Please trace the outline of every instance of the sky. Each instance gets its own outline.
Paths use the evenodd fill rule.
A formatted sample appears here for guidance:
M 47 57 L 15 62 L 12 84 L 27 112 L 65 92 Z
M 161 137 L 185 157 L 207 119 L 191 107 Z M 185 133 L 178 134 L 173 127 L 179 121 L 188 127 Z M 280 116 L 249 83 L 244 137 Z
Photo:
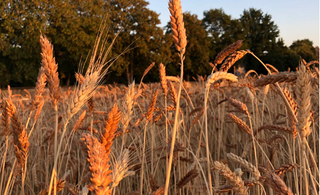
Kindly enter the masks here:
M 203 12 L 212 9 L 218 9 L 222 8 L 226 14 L 231 15 L 232 19 L 238 19 L 245 9 L 253 8 L 260 9 L 264 14 L 268 14 L 272 16 L 272 19 L 280 31 L 280 37 L 284 39 L 285 45 L 290 46 L 294 40 L 309 39 L 313 42 L 313 46 L 319 46 L 319 0 L 218 0 L 181 0 L 182 8 L 183 12 L 188 11 L 192 14 L 197 14 L 199 19 L 203 19 Z M 160 14 L 159 18 L 161 21 L 161 26 L 165 26 L 169 20 L 168 0 L 147 0 L 149 4 L 148 8 Z

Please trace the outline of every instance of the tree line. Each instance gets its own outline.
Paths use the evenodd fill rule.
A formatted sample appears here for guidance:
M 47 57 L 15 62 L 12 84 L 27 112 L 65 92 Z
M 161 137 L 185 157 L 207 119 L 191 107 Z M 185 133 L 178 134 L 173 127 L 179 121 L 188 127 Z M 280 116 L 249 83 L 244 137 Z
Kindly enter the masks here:
M 0 5 L 0 86 L 31 86 L 35 84 L 41 60 L 41 53 L 39 40 L 40 34 L 45 34 L 54 46 L 54 53 L 59 70 L 62 86 L 75 83 L 74 73 L 78 70 L 80 62 L 85 62 L 93 47 L 101 22 L 104 21 L 107 27 L 108 35 L 111 41 L 119 33 L 109 57 L 118 57 L 106 77 L 105 82 L 129 83 L 133 80 L 140 80 L 144 71 L 152 62 L 166 64 L 168 75 L 177 75 L 179 68 L 179 60 L 174 47 L 171 32 L 170 22 L 163 28 L 159 27 L 160 22 L 158 13 L 147 8 L 148 2 L 144 0 L 53 0 L 3 0 Z M 243 11 L 239 19 L 233 19 L 221 9 L 212 9 L 204 12 L 202 21 L 196 15 L 189 12 L 183 13 L 188 42 L 185 58 L 185 79 L 190 80 L 197 75 L 208 75 L 212 71 L 209 62 L 213 62 L 216 55 L 225 47 L 238 40 L 244 40 L 241 49 L 249 49 L 265 62 L 273 65 L 281 71 L 295 68 L 301 58 L 307 61 L 316 60 L 316 53 L 312 42 L 307 39 L 294 41 L 290 47 L 285 46 L 283 39 L 279 35 L 279 28 L 272 19 L 271 15 L 263 13 L 262 10 L 252 8 Z M 253 57 L 246 56 L 236 64 L 245 66 L 247 70 L 252 69 L 263 74 L 263 69 Z M 145 81 L 155 82 L 159 80 L 158 71 L 155 67 L 145 78 Z

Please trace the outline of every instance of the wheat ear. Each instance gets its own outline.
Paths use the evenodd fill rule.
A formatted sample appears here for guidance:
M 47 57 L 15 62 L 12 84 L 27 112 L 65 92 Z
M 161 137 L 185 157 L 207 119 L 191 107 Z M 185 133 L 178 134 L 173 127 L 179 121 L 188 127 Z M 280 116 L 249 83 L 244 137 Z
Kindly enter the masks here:
M 252 130 L 250 128 L 246 123 L 236 116 L 234 114 L 230 113 L 228 115 L 232 120 L 233 122 L 237 124 L 238 127 L 250 135 L 252 134 Z
M 170 96 L 173 104 L 176 104 L 177 100 L 177 94 L 176 90 L 173 85 L 171 81 L 169 81 L 168 84 L 169 89 L 170 93 Z
M 21 194 L 24 194 L 24 190 L 25 180 L 27 168 L 27 160 L 29 153 L 29 142 L 28 135 L 25 128 L 20 122 L 16 113 L 16 109 L 10 98 L 6 99 L 6 107 L 7 113 L 10 117 L 11 119 L 13 132 L 12 132 L 14 140 L 14 146 L 15 150 L 14 153 L 15 153 L 18 164 L 22 171 L 22 175 Z
M 307 165 L 306 167 L 307 161 L 306 155 L 307 151 L 307 147 L 308 143 L 307 141 L 307 137 L 312 131 L 311 127 L 310 129 L 311 121 L 310 111 L 311 109 L 311 84 L 310 82 L 308 73 L 306 71 L 306 67 L 301 62 L 299 70 L 297 72 L 296 91 L 297 99 L 298 115 L 297 120 L 298 126 L 298 130 L 301 137 L 302 142 L 302 146 L 301 155 L 305 157 L 301 159 L 302 163 L 300 171 L 300 174 L 302 174 L 301 169 L 304 169 L 303 170 L 303 176 L 304 176 L 303 180 L 301 175 L 300 181 L 300 185 L 302 185 L 304 179 L 304 184 L 306 192 L 306 195 L 308 195 L 309 189 L 309 182 L 307 174 Z
M 152 120 L 153 116 L 153 112 L 155 108 L 157 98 L 158 92 L 158 90 L 157 90 L 153 93 L 152 98 L 152 99 L 149 106 L 146 118 L 148 119 L 146 120 L 150 122 Z
M 222 163 L 218 161 L 215 161 L 213 165 L 214 169 L 215 169 L 222 175 L 232 184 L 234 191 L 238 193 L 240 195 L 247 195 L 246 186 L 245 188 L 244 183 L 241 178 L 236 175 L 236 174 L 231 171 L 229 167 Z
M 263 177 L 265 177 L 266 178 L 264 182 L 264 184 L 272 188 L 276 193 L 280 194 L 289 195 L 293 195 L 292 191 L 287 186 L 283 180 L 277 175 L 274 173 L 270 173 Z
M 177 188 L 179 189 L 186 185 L 189 182 L 195 178 L 199 175 L 199 172 L 197 168 L 195 168 L 191 169 L 191 170 L 187 172 L 187 174 L 183 176 L 177 184 Z
M 164 194 L 165 188 L 165 186 L 162 186 L 160 187 L 156 190 L 149 195 L 160 195 Z
M 2 122 L 1 120 L 3 128 L 2 129 L 1 135 L 8 136 L 10 135 L 11 116 L 8 112 L 10 111 L 7 108 L 7 104 L 5 99 L 3 97 L 1 106 L 2 110 L 2 118 L 1 116 Z
M 243 40 L 239 40 L 235 42 L 223 49 L 215 58 L 214 62 L 215 66 L 214 67 L 218 64 L 221 64 L 226 57 L 233 53 L 239 48 L 243 45 L 242 44 Z
M 289 116 L 290 128 L 292 129 L 292 133 L 293 133 L 295 139 L 297 133 L 296 124 L 295 118 L 297 117 L 297 104 L 295 100 L 293 98 L 291 94 L 287 88 L 284 88 L 283 91 L 283 93 L 289 104 L 289 105 L 287 107 L 287 103 L 286 106 L 287 112 Z M 290 112 L 290 108 L 292 111 L 294 112 Z M 288 107 L 290 105 L 289 109 Z M 283 97 L 282 95 L 281 97 Z
M 296 84 L 297 103 L 298 107 L 298 126 L 299 132 L 301 136 L 303 139 L 307 137 L 311 132 L 310 126 L 311 124 L 310 116 L 311 104 L 311 95 L 310 97 L 311 91 L 311 84 L 310 82 L 308 73 L 306 71 L 305 66 L 301 65 L 299 71 L 297 72 L 298 76 Z
M 58 64 L 56 64 L 55 59 L 53 55 L 53 47 L 49 41 L 45 36 L 41 35 L 40 36 L 40 40 L 41 48 L 42 54 L 41 52 L 42 60 L 41 64 L 44 69 L 47 79 L 48 86 L 50 91 L 50 95 L 52 99 L 54 106 L 57 106 L 57 102 L 59 101 L 60 97 L 60 88 L 59 84 L 60 82 L 58 72 Z
M 186 31 L 184 25 L 182 10 L 181 5 L 181 1 L 179 0 L 169 0 L 168 6 L 169 4 L 170 17 L 173 35 L 174 40 L 176 49 L 183 55 L 185 52 L 186 47 L 187 43 Z
M 247 106 L 243 103 L 237 100 L 232 98 L 228 98 L 229 101 L 231 105 L 238 109 L 243 113 L 247 115 L 249 118 L 250 116 Z
M 65 186 L 65 181 L 61 179 L 59 179 L 56 184 L 57 185 L 53 187 L 52 186 L 50 190 L 48 189 L 44 189 L 39 192 L 38 195 L 45 195 L 49 193 L 53 193 L 54 189 L 55 188 L 56 188 L 56 192 L 58 192 L 62 191 Z
M 135 97 L 135 81 L 133 81 L 128 87 L 127 91 L 125 95 L 125 102 L 123 103 L 123 107 L 125 111 L 124 110 L 124 115 L 121 119 L 121 123 L 123 124 L 123 130 L 126 130 L 131 120 L 131 118 L 133 111 L 132 111 L 134 103 Z
M 42 66 L 39 71 L 39 72 L 38 76 L 35 90 L 34 97 L 32 101 L 32 105 L 31 110 L 32 111 L 39 105 L 43 97 L 41 96 L 43 95 L 46 83 L 47 77 L 45 73 L 45 70 Z
M 111 190 L 109 186 L 109 185 L 112 181 L 111 176 L 112 171 L 110 170 L 109 169 L 110 165 L 109 164 L 109 156 L 107 153 L 105 146 L 98 141 L 98 139 L 89 134 L 83 134 L 82 140 L 84 141 L 88 149 L 88 161 L 90 164 L 90 170 L 92 174 L 92 176 L 91 180 L 92 184 L 88 185 L 88 189 L 93 192 L 94 192 L 98 195 L 111 195 Z M 112 148 L 108 148 L 109 151 Z
M 294 72 L 280 72 L 278 73 L 273 75 L 269 75 L 259 79 L 254 82 L 254 86 L 257 87 L 264 86 L 268 84 L 273 84 L 277 82 L 281 83 L 282 82 L 291 82 L 296 80 L 297 78 L 297 74 Z
M 135 172 L 128 171 L 129 169 L 129 150 L 125 148 L 119 156 L 115 163 L 113 170 L 112 178 L 113 182 L 112 188 L 113 188 L 119 185 L 120 181 L 124 179 L 126 177 L 133 174 L 134 176 Z
M 227 156 L 230 159 L 242 165 L 252 173 L 253 173 L 253 175 L 256 181 L 258 181 L 261 176 L 260 172 L 259 171 L 254 165 L 242 158 L 232 153 L 228 153 Z
M 239 60 L 248 53 L 250 52 L 246 50 L 239 50 L 241 51 L 237 51 L 230 55 L 221 66 L 220 70 L 218 71 L 226 72 Z
M 116 130 L 121 119 L 121 113 L 118 109 L 117 105 L 115 103 L 112 109 L 109 114 L 108 119 L 105 123 L 105 127 L 101 135 L 101 137 L 102 145 L 105 147 L 106 153 L 108 156 L 111 151 L 111 145 L 112 145 Z
M 236 76 L 233 74 L 225 72 L 216 72 L 212 74 L 207 78 L 206 86 L 206 90 L 208 90 L 213 83 L 221 79 L 225 79 L 233 82 L 237 82 L 238 81 L 237 76 Z
M 85 109 L 79 117 L 77 121 L 74 125 L 72 129 L 73 131 L 77 131 L 79 128 L 83 123 L 85 119 L 86 115 L 86 111 Z
M 11 99 L 6 99 L 6 107 L 7 113 L 10 117 L 13 130 L 12 134 L 14 138 L 14 140 L 15 154 L 18 161 L 19 166 L 23 169 L 28 156 L 29 148 L 29 143 L 28 136 L 26 130 L 22 124 L 20 122 L 18 117 L 16 113 L 16 108 L 12 102 Z
M 160 80 L 161 86 L 165 95 L 166 97 L 168 92 L 167 82 L 166 73 L 166 69 L 165 67 L 161 62 L 159 66 Z
M 278 168 L 273 171 L 276 175 L 280 176 L 287 172 L 292 170 L 293 169 L 297 167 L 297 164 L 286 164 L 282 165 L 282 166 Z
M 156 183 L 156 181 L 153 174 L 149 174 L 149 183 L 152 191 L 156 191 L 159 187 Z

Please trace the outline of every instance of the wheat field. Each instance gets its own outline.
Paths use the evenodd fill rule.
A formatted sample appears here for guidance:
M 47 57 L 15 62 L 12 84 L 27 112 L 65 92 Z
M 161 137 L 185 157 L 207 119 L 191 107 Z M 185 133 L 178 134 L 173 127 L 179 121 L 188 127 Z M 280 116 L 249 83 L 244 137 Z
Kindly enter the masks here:
M 155 195 L 166 194 L 217 194 L 292 195 L 319 194 L 319 71 L 317 67 L 318 61 L 306 62 L 302 60 L 295 71 L 279 72 L 273 65 L 265 64 L 249 50 L 238 50 L 242 44 L 242 40 L 237 41 L 220 52 L 212 64 L 212 72 L 188 82 L 183 80 L 183 65 L 187 42 L 180 0 L 169 0 L 169 8 L 174 41 L 180 60 L 181 75 L 166 75 L 166 65 L 152 63 L 145 71 L 141 81 L 128 85 L 103 85 L 103 78 L 116 58 L 110 61 L 108 55 L 114 39 L 108 45 L 101 32 L 98 36 L 88 63 L 82 66 L 75 75 L 77 82 L 76 87 L 64 88 L 59 85 L 58 65 L 53 55 L 53 46 L 43 34 L 40 38 L 42 62 L 35 89 L 27 90 L 20 94 L 12 92 L 10 88 L 2 91 L 0 139 L 1 143 L 0 194 L 42 195 L 61 194 L 83 195 L 88 194 L 132 195 L 145 194 Z M 238 76 L 227 71 L 244 55 L 253 55 L 266 69 L 269 75 L 259 75 L 252 70 Z M 160 83 L 143 83 L 143 78 L 152 69 L 159 69 Z

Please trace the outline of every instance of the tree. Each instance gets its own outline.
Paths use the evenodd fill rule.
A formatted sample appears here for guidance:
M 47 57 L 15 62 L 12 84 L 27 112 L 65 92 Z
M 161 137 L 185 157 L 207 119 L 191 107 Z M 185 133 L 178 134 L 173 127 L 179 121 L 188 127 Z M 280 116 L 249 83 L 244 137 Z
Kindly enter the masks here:
M 39 37 L 41 33 L 46 34 L 54 46 L 56 60 L 59 65 L 59 69 L 60 77 L 67 82 L 77 69 L 81 57 L 86 57 L 93 46 L 95 38 L 101 22 L 105 17 L 104 16 L 107 11 L 107 4 L 104 0 L 88 1 L 83 0 L 71 1 L 57 0 L 53 1 L 31 0 L 6 0 L 0 4 L 0 20 L 0 47 L 1 75 L 8 75 L 2 80 L 1 86 L 9 84 L 16 86 L 27 86 L 34 85 L 36 80 L 41 61 Z
M 187 12 L 183 14 L 184 19 L 184 23 L 186 30 L 188 44 L 186 49 L 184 65 L 184 70 L 185 78 L 188 80 L 193 76 L 204 74 L 209 74 L 211 69 L 209 65 L 209 42 L 207 38 L 206 32 L 202 25 L 202 21 L 198 19 L 196 15 Z M 172 61 L 170 66 L 178 68 L 179 61 L 177 53 L 173 45 L 171 48 L 173 53 L 172 57 Z M 171 26 L 170 21 L 166 27 L 166 33 L 171 35 Z
M 313 46 L 313 42 L 308 39 L 302 39 L 304 40 L 299 40 L 295 41 L 291 44 L 290 49 L 291 49 L 299 55 L 300 57 L 308 62 L 313 60 L 317 60 L 316 53 L 316 51 L 314 47 Z
M 31 84 L 35 81 L 40 63 L 40 50 L 39 39 L 40 31 L 43 31 L 45 22 L 47 18 L 42 9 L 45 5 L 39 0 L 28 0 L 24 1 L 14 0 L 16 1 L 8 0 L 4 0 L 0 5 L 0 28 L 0 55 L 1 77 L 0 85 L 3 87 L 9 84 L 16 86 L 21 83 Z
M 130 46 L 129 51 L 127 52 L 117 60 L 115 64 L 112 68 L 118 75 L 127 76 L 128 83 L 131 83 L 135 79 L 141 78 L 144 71 L 152 62 L 160 63 L 161 62 L 166 63 L 170 56 L 162 55 L 168 53 L 170 45 L 165 41 L 163 30 L 157 26 L 161 22 L 158 18 L 158 14 L 152 11 L 147 8 L 148 3 L 144 0 L 135 0 L 131 1 L 125 0 L 110 0 L 110 17 L 112 21 L 113 30 L 116 32 L 121 31 L 114 49 L 114 53 L 120 54 L 126 47 Z
M 231 19 L 231 16 L 226 14 L 221 8 L 219 9 L 213 9 L 204 12 L 204 17 L 202 21 L 202 26 L 206 29 L 209 41 L 210 41 L 210 61 L 214 61 L 215 56 L 222 50 L 227 46 L 238 40 L 245 38 L 245 32 L 243 29 L 241 22 L 237 19 Z
M 77 71 L 80 60 L 87 57 L 92 49 L 99 29 L 104 20 L 104 25 L 109 26 L 110 22 L 106 16 L 108 12 L 108 2 L 101 0 L 92 1 L 80 0 L 71 0 L 67 1 L 61 0 L 56 0 L 54 1 L 48 1 L 46 13 L 48 14 L 47 27 L 44 33 L 48 36 L 54 46 L 55 56 L 59 65 L 60 77 L 64 80 L 66 84 L 69 84 L 70 80 L 74 76 L 74 72 Z
M 279 39 L 273 46 L 273 48 L 269 51 L 267 56 L 263 56 L 262 59 L 265 63 L 267 63 L 271 64 L 276 67 L 279 71 L 286 71 L 289 67 L 292 71 L 293 70 L 299 65 L 299 60 L 300 58 L 298 54 L 297 56 L 297 53 L 285 46 L 284 43 L 283 39 Z
M 250 49 L 253 53 L 259 57 L 266 56 L 263 58 L 268 59 L 267 56 L 269 52 L 273 49 L 276 43 L 279 36 L 279 32 L 278 27 L 272 20 L 271 15 L 267 14 L 263 14 L 262 10 L 253 9 L 255 8 L 250 8 L 249 10 L 245 10 L 241 16 L 240 20 L 244 29 L 246 33 L 244 47 Z M 263 69 L 259 63 L 255 59 L 248 57 L 250 58 L 246 58 L 248 64 L 250 64 L 250 69 L 254 69 L 260 71 Z
M 5 0 L 5 2 L 0 4 L 0 8 L 5 11 L 0 12 L 0 63 L 1 71 L 0 76 L 4 75 L 0 85 L 33 85 L 35 82 L 41 62 L 39 38 L 40 33 L 45 34 L 54 46 L 56 60 L 59 65 L 59 73 L 61 78 L 62 84 L 67 84 L 74 79 L 74 72 L 77 71 L 80 60 L 84 61 L 92 49 L 100 26 L 103 20 L 108 29 L 108 38 L 113 39 L 119 31 L 121 35 L 118 37 L 109 57 L 114 57 L 119 56 L 129 45 L 129 48 L 124 55 L 120 56 L 118 60 L 111 69 L 115 72 L 118 77 L 117 81 L 123 82 L 120 76 L 127 76 L 129 83 L 136 77 L 141 77 L 145 68 L 154 61 L 158 63 L 162 62 L 165 63 L 169 61 L 170 55 L 162 55 L 169 53 L 170 41 L 165 37 L 162 29 L 157 26 L 160 22 L 158 18 L 158 14 L 152 11 L 147 8 L 148 3 L 144 0 L 97 0 L 93 1 L 81 0 L 72 0 L 68 1 L 60 0 L 51 1 L 31 0 L 22 1 L 16 0 Z
M 208 32 L 208 36 L 212 38 L 212 42 L 216 44 L 219 44 L 223 39 L 226 32 L 226 30 L 231 23 L 231 16 L 226 14 L 225 13 L 222 8 L 218 9 L 212 9 L 203 13 L 204 15 L 204 17 L 202 21 L 202 24 L 207 32 Z
M 253 8 L 248 9 L 250 10 L 244 10 L 243 14 L 240 19 L 244 29 L 245 29 L 247 33 L 245 38 L 251 51 L 252 51 L 257 55 L 262 55 L 265 51 L 269 51 L 272 47 L 272 44 L 274 44 L 277 37 L 279 37 L 279 33 L 278 26 L 270 19 L 272 19 L 271 15 L 267 14 L 263 14 L 262 10 L 257 10 Z

